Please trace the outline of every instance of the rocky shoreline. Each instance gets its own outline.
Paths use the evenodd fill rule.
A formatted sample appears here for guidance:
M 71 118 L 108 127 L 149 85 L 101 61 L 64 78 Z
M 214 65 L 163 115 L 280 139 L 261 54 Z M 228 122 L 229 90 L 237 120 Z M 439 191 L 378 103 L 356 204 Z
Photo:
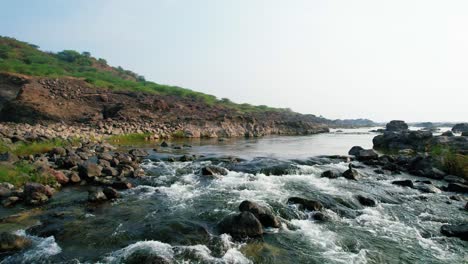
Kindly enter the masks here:
M 54 194 L 62 188 L 69 186 L 87 186 L 88 194 L 87 204 L 97 204 L 121 198 L 121 190 L 128 190 L 139 184 L 145 178 L 145 172 L 140 166 L 142 160 L 148 157 L 149 153 L 141 149 L 122 150 L 104 142 L 93 142 L 82 138 L 76 145 L 56 147 L 46 153 L 27 156 L 19 156 L 8 152 L 0 155 L 0 161 L 2 165 L 24 162 L 33 165 L 38 173 L 46 174 L 53 178 L 54 183 L 49 185 L 31 182 L 19 187 L 6 183 L 0 184 L 0 197 L 3 206 L 9 208 L 21 204 L 31 207 L 44 206 Z M 394 180 L 392 184 L 416 190 L 422 193 L 439 193 L 443 192 L 458 193 L 449 196 L 451 200 L 465 202 L 468 191 L 468 181 L 461 176 L 452 175 L 440 167 L 440 158 L 426 151 L 431 144 L 445 142 L 459 154 L 466 153 L 466 137 L 450 135 L 435 136 L 423 131 L 409 131 L 403 122 L 391 122 L 383 133 L 374 138 L 374 149 L 384 148 L 396 150 L 398 154 L 380 154 L 372 149 L 364 149 L 356 145 L 348 152 L 349 156 L 340 156 L 320 157 L 327 162 L 348 162 L 348 169 L 344 171 L 329 170 L 322 173 L 321 177 L 332 179 L 343 177 L 348 180 L 358 182 L 366 177 L 360 170 L 366 168 L 372 168 L 377 175 L 397 175 L 403 173 L 427 178 L 427 180 Z M 267 228 L 282 228 L 283 224 L 293 229 L 289 222 L 272 212 L 269 208 L 247 200 L 239 204 L 239 212 L 220 220 L 218 227 L 219 233 L 229 233 L 233 238 L 242 240 L 262 236 Z M 53 128 L 44 126 L 10 125 L 2 124 L 3 141 L 18 142 L 29 142 L 52 139 L 58 136 L 71 139 L 83 134 L 92 135 L 86 127 L 70 128 L 64 125 L 58 125 Z M 341 214 L 348 214 L 335 204 L 301 197 L 291 196 L 286 203 L 295 205 L 302 210 L 313 213 L 313 218 L 317 221 L 330 221 L 331 216 L 326 213 L 326 209 Z M 227 170 L 240 171 L 245 170 L 238 164 L 242 161 L 233 157 L 211 160 L 215 165 L 202 167 L 199 173 L 208 180 L 220 178 L 227 174 Z M 1 253 L 10 253 L 25 249 L 30 243 L 24 237 L 7 233 L 0 233 Z M 468 240 L 468 223 L 461 223 L 454 225 L 442 225 L 441 234 Z M 292 165 L 279 163 L 271 167 L 264 167 L 257 171 L 268 175 L 287 175 Z M 165 158 L 167 162 L 203 159 L 203 157 L 188 155 L 170 155 Z M 359 195 L 355 198 L 364 207 L 376 206 L 377 200 L 370 196 Z M 159 148 L 181 148 L 162 141 Z M 434 185 L 431 179 L 445 181 L 447 185 Z M 24 133 L 15 132 L 24 128 L 28 126 Z M 468 210 L 468 202 L 465 206 L 459 210 Z M 95 130 L 97 138 L 101 134 Z M 43 226 L 35 229 L 47 228 Z

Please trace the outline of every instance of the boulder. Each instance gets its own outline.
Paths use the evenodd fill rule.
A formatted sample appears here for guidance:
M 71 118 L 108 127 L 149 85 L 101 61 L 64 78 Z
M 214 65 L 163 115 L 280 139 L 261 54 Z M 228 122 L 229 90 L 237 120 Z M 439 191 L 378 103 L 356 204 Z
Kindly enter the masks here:
M 248 211 L 255 215 L 255 216 L 261 223 L 264 227 L 272 227 L 279 228 L 280 226 L 280 222 L 278 218 L 272 213 L 270 209 L 262 206 L 254 202 L 246 200 L 242 202 L 239 206 L 239 210 L 242 212 Z
M 69 182 L 69 178 L 61 171 L 56 170 L 52 169 L 51 168 L 48 172 L 50 175 L 54 177 L 56 181 L 62 185 L 67 184 Z
M 239 214 L 234 214 L 226 217 L 218 224 L 218 228 L 221 233 L 226 233 L 231 235 L 232 237 L 237 238 L 255 237 L 263 235 L 263 228 L 261 223 L 255 216 L 255 215 L 248 211 L 244 211 Z
M 0 187 L 0 200 L 3 199 L 10 197 L 12 193 L 11 189 L 1 186 Z
M 466 224 L 452 225 L 443 225 L 441 228 L 441 233 L 446 236 L 451 237 L 457 237 L 463 240 L 468 241 L 468 223 L 464 223 Z
M 160 145 L 161 147 L 165 147 L 163 148 L 169 147 L 169 144 L 165 141 L 163 141 Z
M 133 188 L 133 186 L 130 182 L 122 181 L 116 181 L 111 184 L 112 188 L 119 190 L 124 190 Z
M 360 204 L 365 205 L 363 206 L 368 206 L 372 207 L 376 206 L 376 201 L 372 198 L 361 195 L 357 195 L 356 197 Z
M 298 197 L 292 197 L 288 199 L 287 203 L 293 204 L 297 204 L 299 205 L 299 209 L 303 210 L 316 211 L 321 211 L 323 208 L 322 202 L 306 199 Z
M 91 202 L 101 202 L 107 200 L 107 196 L 106 196 L 101 188 L 96 188 L 88 191 L 88 201 Z
M 444 132 L 440 135 L 442 136 L 453 137 L 454 135 L 452 131 L 447 131 L 445 132 Z
M 441 190 L 433 185 L 432 184 L 418 183 L 419 184 L 415 184 L 413 188 L 425 193 L 441 193 Z
M 412 181 L 410 180 L 396 180 L 398 181 L 393 181 L 392 184 L 406 187 L 414 188 L 414 185 Z
M 393 120 L 386 124 L 386 130 L 389 131 L 403 131 L 408 130 L 408 126 L 404 121 L 400 120 Z
M 113 160 L 113 156 L 109 153 L 105 153 L 107 152 L 103 153 L 102 153 L 98 155 L 98 158 L 104 160 L 111 162 Z
M 323 177 L 333 179 L 337 178 L 341 176 L 339 172 L 334 170 L 326 170 L 328 171 L 324 171 L 321 175 L 321 177 Z
M 452 132 L 457 133 L 461 133 L 467 131 L 468 131 L 468 123 L 458 123 L 460 124 L 456 124 L 452 129 Z
M 468 193 L 468 185 L 463 184 L 459 183 L 449 183 L 447 187 L 447 191 L 456 192 L 464 193 Z
M 351 155 L 355 156 L 358 155 L 361 150 L 365 150 L 360 146 L 354 146 L 349 150 L 348 154 Z
M 342 176 L 346 178 L 347 179 L 354 180 L 358 180 L 360 177 L 360 175 L 358 171 L 352 168 L 352 164 L 350 164 L 349 167 L 349 169 L 342 173 Z
M 223 175 L 227 175 L 228 171 L 224 168 L 218 166 L 214 166 L 210 165 L 210 166 L 203 167 L 201 170 L 201 174 L 205 176 L 210 176 Z
M 378 155 L 374 150 L 370 149 L 364 149 L 362 150 L 361 150 L 355 155 L 358 160 L 361 161 L 374 160 L 378 159 L 379 156 Z
M 78 183 L 82 180 L 81 179 L 78 174 L 79 173 L 72 171 L 74 172 L 72 172 L 68 175 L 69 179 L 70 182 L 73 183 Z
M 149 155 L 149 153 L 143 149 L 133 149 L 128 152 L 135 157 L 145 157 Z
M 96 164 L 92 163 L 86 163 L 82 165 L 78 166 L 79 176 L 83 178 L 87 178 L 100 177 L 102 173 L 102 167 Z
M 48 186 L 45 186 L 41 184 L 37 183 L 26 183 L 24 187 L 24 198 L 26 203 L 32 205 L 40 205 L 46 203 L 50 197 L 52 197 L 54 190 Z
M 102 190 L 105 195 L 107 199 L 111 200 L 112 199 L 116 199 L 121 197 L 121 194 L 115 189 L 111 187 L 106 187 Z
M 5 232 L 1 232 L 3 233 L 0 233 L 0 254 L 13 252 L 18 251 L 20 251 L 30 246 L 31 246 L 32 242 L 31 240 L 25 237 Z
M 107 176 L 117 176 L 119 174 L 118 170 L 112 167 L 106 167 L 102 169 L 102 173 Z

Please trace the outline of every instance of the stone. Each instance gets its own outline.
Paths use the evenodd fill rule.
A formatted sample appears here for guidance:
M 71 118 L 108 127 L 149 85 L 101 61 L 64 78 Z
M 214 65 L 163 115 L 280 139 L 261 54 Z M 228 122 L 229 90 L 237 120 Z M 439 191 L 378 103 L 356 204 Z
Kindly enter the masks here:
M 37 183 L 26 183 L 24 187 L 24 195 L 25 201 L 27 204 L 34 205 L 40 205 L 46 203 L 48 200 L 48 198 L 52 197 L 53 193 L 53 189 L 48 186 L 45 186 L 41 184 Z
M 69 178 L 61 171 L 56 170 L 52 169 L 50 169 L 49 172 L 50 175 L 54 177 L 57 182 L 63 185 L 68 183 L 69 182 Z
M 321 177 L 333 179 L 337 178 L 341 176 L 339 172 L 334 170 L 326 170 L 328 171 L 324 171 L 321 175 Z
M 408 130 L 408 126 L 404 121 L 400 120 L 393 120 L 386 124 L 386 130 L 389 131 L 403 131 Z
M 414 188 L 414 185 L 412 181 L 410 180 L 396 180 L 398 181 L 393 181 L 392 184 L 406 187 Z
M 321 211 L 323 208 L 323 204 L 318 201 L 311 200 L 298 197 L 290 197 L 287 202 L 291 204 L 299 204 L 299 209 L 303 210 L 316 211 Z
M 20 251 L 31 246 L 33 242 L 29 239 L 25 237 L 5 232 L 1 232 L 3 233 L 0 233 L 0 253 L 3 253 Z
M 377 203 L 376 202 L 373 198 L 368 197 L 361 195 L 357 195 L 356 197 L 360 204 L 366 206 L 375 207 Z
M 360 177 L 360 175 L 358 171 L 352 168 L 352 164 L 350 164 L 349 167 L 349 169 L 342 173 L 342 176 L 346 178 L 347 179 L 354 180 L 358 180 Z
M 457 133 L 461 133 L 467 131 L 468 131 L 468 123 L 461 123 L 454 125 L 454 127 L 452 128 L 452 132 Z
M 440 135 L 442 136 L 453 137 L 454 135 L 452 131 L 447 131 L 445 132 L 444 132 Z
M 441 233 L 446 236 L 451 237 L 457 237 L 465 241 L 468 241 L 468 223 L 464 223 L 466 224 L 452 225 L 445 225 L 441 226 Z
M 169 144 L 165 141 L 163 141 L 160 145 L 161 147 L 165 147 L 163 148 L 169 147 Z
M 133 188 L 133 186 L 130 182 L 120 181 L 116 181 L 111 184 L 112 188 L 114 188 L 118 190 L 122 190 L 129 189 Z
M 447 187 L 447 191 L 453 192 L 468 193 L 468 185 L 463 184 L 459 183 L 449 183 Z
M 92 189 L 88 191 L 88 201 L 91 202 L 101 202 L 107 200 L 107 196 L 106 196 L 101 188 L 95 188 L 97 189 Z
M 149 155 L 148 152 L 142 149 L 133 149 L 128 152 L 135 157 L 145 157 Z
M 228 171 L 224 168 L 218 166 L 214 166 L 210 165 L 211 166 L 206 166 L 202 168 L 201 173 L 202 175 L 207 176 L 225 175 L 227 175 Z
M 378 155 L 374 150 L 370 149 L 364 149 L 362 150 L 361 150 L 357 153 L 356 158 L 360 161 L 374 160 L 378 159 L 379 156 Z
M 79 176 L 83 178 L 87 178 L 100 177 L 102 173 L 102 167 L 96 164 L 92 163 L 86 163 L 82 165 L 78 166 Z
M 72 183 L 78 183 L 82 180 L 81 179 L 78 174 L 77 172 L 71 172 L 69 175 L 69 181 Z
M 119 174 L 118 170 L 112 167 L 105 167 L 104 169 L 103 167 L 102 174 L 103 174 L 107 176 L 117 176 Z
M 349 150 L 348 154 L 351 155 L 356 156 L 361 150 L 365 150 L 360 146 L 354 146 Z
M 62 147 L 56 147 L 54 148 L 48 153 L 52 155 L 65 156 L 67 153 L 66 149 Z
M 414 185 L 414 187 L 413 188 L 425 193 L 441 193 L 441 190 L 433 185 L 432 184 L 428 184 L 421 183 Z
M 11 189 L 1 186 L 0 187 L 0 200 L 11 196 L 12 192 Z
M 9 208 L 7 207 L 12 207 L 21 200 L 20 199 L 18 196 L 11 196 L 7 198 L 2 201 L 2 204 L 3 206 Z
M 239 238 L 254 237 L 261 236 L 263 233 L 263 228 L 261 223 L 255 216 L 255 215 L 248 211 L 244 211 L 239 214 L 230 215 L 226 217 L 218 224 L 218 228 L 221 233 L 226 233 L 237 239 Z
M 102 153 L 98 155 L 98 158 L 104 160 L 111 162 L 113 160 L 113 156 L 109 153 L 105 153 L 107 152 L 103 153 Z
M 272 213 L 270 209 L 262 206 L 254 202 L 246 200 L 242 202 L 239 206 L 239 210 L 242 212 L 246 211 L 250 212 L 255 215 L 255 216 L 261 223 L 264 227 L 272 227 L 279 228 L 280 226 L 280 222 L 278 218 Z
M 105 187 L 104 189 L 103 187 L 103 192 L 107 198 L 107 199 L 111 200 L 112 199 L 120 198 L 121 196 L 121 194 L 115 189 L 111 187 Z

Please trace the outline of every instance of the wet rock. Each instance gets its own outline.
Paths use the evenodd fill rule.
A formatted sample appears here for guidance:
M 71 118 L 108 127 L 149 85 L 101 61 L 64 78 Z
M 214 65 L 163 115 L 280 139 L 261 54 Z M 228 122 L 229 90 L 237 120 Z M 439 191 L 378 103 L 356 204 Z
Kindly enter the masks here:
M 102 173 L 102 167 L 96 164 L 92 163 L 86 163 L 82 165 L 78 166 L 79 176 L 83 178 L 87 178 L 100 177 Z
M 341 176 L 339 172 L 334 170 L 326 170 L 328 171 L 324 171 L 321 175 L 321 177 L 323 177 L 333 179 L 337 178 Z
M 458 183 L 465 184 L 466 180 L 458 176 L 450 175 L 448 175 L 443 178 L 443 179 L 448 182 L 451 183 Z
M 263 228 L 261 223 L 255 216 L 255 215 L 250 212 L 245 211 L 237 214 L 230 215 L 226 217 L 218 224 L 218 228 L 221 233 L 225 233 L 229 234 L 235 238 L 239 238 L 254 237 L 261 236 L 263 233 Z
M 191 161 L 195 160 L 195 157 L 193 156 L 188 155 L 184 155 L 180 157 L 179 161 L 184 162 Z
M 461 133 L 461 136 L 466 137 L 468 137 L 468 131 L 465 131 Z
M 356 197 L 360 204 L 365 205 L 363 206 L 368 206 L 372 207 L 376 206 L 376 201 L 372 198 L 361 195 L 357 195 Z
M 441 233 L 446 236 L 451 237 L 457 237 L 463 240 L 468 241 L 468 223 L 464 223 L 466 224 L 454 225 L 443 225 L 441 228 Z
M 228 171 L 224 168 L 218 166 L 214 166 L 210 165 L 210 166 L 203 167 L 201 171 L 201 174 L 205 176 L 210 176 L 223 175 L 227 175 Z
M 112 199 L 116 199 L 121 197 L 121 194 L 115 189 L 111 187 L 107 187 L 103 188 L 103 192 L 107 198 L 107 199 L 111 200 Z
M 165 147 L 163 148 L 169 147 L 169 144 L 165 141 L 163 141 L 160 145 L 161 147 Z
M 404 121 L 400 120 L 393 120 L 386 124 L 386 130 L 389 131 L 403 131 L 408 130 L 408 126 Z
M 468 185 L 457 183 L 449 183 L 447 187 L 447 191 L 456 192 L 464 193 L 468 193 Z
M 454 135 L 452 131 L 447 131 L 443 133 L 440 135 L 443 136 L 453 137 Z
M 115 176 L 119 175 L 119 174 L 118 170 L 112 167 L 106 167 L 102 169 L 102 174 L 106 175 L 107 176 Z
M 149 155 L 149 153 L 143 149 L 133 149 L 129 151 L 130 154 L 136 157 L 145 157 Z
M 2 182 L 4 183 L 0 183 L 0 187 L 6 188 L 10 190 L 13 190 L 14 189 L 14 185 L 10 183 L 6 182 Z
M 70 172 L 69 176 L 68 174 L 69 180 L 72 183 L 78 183 L 82 180 L 81 179 L 78 174 L 79 173 L 72 171 L 74 172 Z
M 461 196 L 457 195 L 453 195 L 449 197 L 451 200 L 459 201 L 463 201 L 463 198 Z
M 261 223 L 264 227 L 272 227 L 279 228 L 280 226 L 280 222 L 278 218 L 272 213 L 270 209 L 262 206 L 254 202 L 246 200 L 241 203 L 238 209 L 242 212 L 246 211 L 250 212 L 255 215 L 255 216 Z
M 349 150 L 348 154 L 351 155 L 355 156 L 358 155 L 361 150 L 365 150 L 360 146 L 354 146 Z
M 101 188 L 95 188 L 97 189 L 92 189 L 88 191 L 88 201 L 91 202 L 100 202 L 105 201 L 107 200 L 107 196 L 106 196 Z
M 41 184 L 37 183 L 26 183 L 24 187 L 24 198 L 26 203 L 32 205 L 40 205 L 46 203 L 50 197 L 52 197 L 54 190 L 48 186 L 45 186 Z
M 392 184 L 406 187 L 414 188 L 414 185 L 412 181 L 410 180 L 399 180 L 395 181 L 392 181 Z
M 355 155 L 358 160 L 361 161 L 375 160 L 378 159 L 378 155 L 374 150 L 370 149 L 365 149 L 361 150 Z
M 317 221 L 329 221 L 330 219 L 331 218 L 322 212 L 315 212 L 312 214 L 312 218 Z
M 349 168 L 349 169 L 344 172 L 343 172 L 342 176 L 346 178 L 347 179 L 354 180 L 358 180 L 360 177 L 360 175 L 358 171 L 352 168 L 352 166 L 350 163 Z
M 25 237 L 5 232 L 1 232 L 3 233 L 0 233 L 0 254 L 18 251 L 20 251 L 30 246 L 31 246 L 32 242 L 31 240 Z
M 11 189 L 1 186 L 0 187 L 0 200 L 6 198 L 10 197 L 12 193 Z
M 10 152 L 6 152 L 1 154 L 0 155 L 0 162 L 6 162 L 13 163 L 19 161 L 19 157 L 14 154 Z
M 174 263 L 174 262 L 163 257 L 159 256 L 154 252 L 151 252 L 147 250 L 137 250 L 133 252 L 129 255 L 125 257 L 125 259 L 123 263 L 128 264 L 170 264 Z
M 122 181 L 116 181 L 111 184 L 112 188 L 114 188 L 118 190 L 124 190 L 133 188 L 133 186 L 130 182 Z
M 299 209 L 303 210 L 316 211 L 321 211 L 323 208 L 322 202 L 306 199 L 298 197 L 292 197 L 288 199 L 287 203 L 293 204 L 297 204 L 299 205 Z
M 457 133 L 461 133 L 467 131 L 468 131 L 468 123 L 458 123 L 460 124 L 456 124 L 452 129 L 453 132 Z
M 425 193 L 441 193 L 441 190 L 433 185 L 432 184 L 428 184 L 421 183 L 414 185 L 414 187 L 413 188 Z
M 54 177 L 57 182 L 63 185 L 68 183 L 69 182 L 69 178 L 61 171 L 57 171 L 57 170 L 50 169 L 49 172 L 50 175 Z
M 21 200 L 20 197 L 16 196 L 11 196 L 7 198 L 2 201 L 2 204 L 3 206 L 9 208 L 7 207 L 12 207 L 16 204 Z

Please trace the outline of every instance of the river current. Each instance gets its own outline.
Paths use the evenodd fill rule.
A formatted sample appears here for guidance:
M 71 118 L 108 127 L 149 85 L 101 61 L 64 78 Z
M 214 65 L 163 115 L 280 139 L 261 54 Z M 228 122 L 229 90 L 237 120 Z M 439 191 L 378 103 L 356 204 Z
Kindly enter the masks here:
M 3 223 L 2 230 L 14 230 L 33 239 L 33 248 L 4 259 L 0 263 L 140 263 L 149 256 L 155 257 L 152 263 L 391 263 L 468 263 L 468 242 L 440 235 L 440 227 L 444 224 L 466 221 L 467 212 L 459 209 L 467 202 L 449 200 L 450 193 L 423 193 L 417 190 L 390 184 L 397 179 L 428 180 L 406 174 L 388 175 L 374 172 L 375 168 L 365 167 L 359 170 L 364 177 L 358 181 L 351 181 L 344 178 L 332 179 L 319 177 L 324 170 L 346 171 L 348 164 L 344 160 L 325 157 L 321 155 L 345 155 L 353 145 L 372 148 L 372 139 L 376 134 L 366 129 L 345 129 L 326 134 L 292 137 L 272 137 L 218 141 L 198 141 L 184 142 L 192 147 L 153 151 L 154 146 L 139 146 L 150 151 L 150 156 L 141 163 L 147 174 L 138 187 L 122 192 L 123 197 L 113 202 L 92 206 L 86 203 L 87 192 L 80 187 L 67 188 L 55 196 L 45 210 L 16 211 L 17 216 L 2 208 L 0 216 L 12 219 Z M 215 225 L 226 216 L 238 212 L 238 205 L 245 200 L 251 200 L 267 207 L 290 223 L 280 228 L 269 228 L 263 238 L 246 241 L 235 241 L 228 235 L 219 233 Z M 313 220 L 313 212 L 301 211 L 296 206 L 285 203 L 292 196 L 318 200 L 330 207 L 324 211 L 330 218 L 325 222 Z M 209 180 L 198 173 L 202 167 L 212 164 L 228 168 L 228 175 Z M 39 221 L 47 222 L 50 227 L 50 235 L 35 236 L 25 230 Z M 372 197 L 378 201 L 375 207 L 363 207 L 355 197 L 360 194 Z M 169 162 L 168 157 L 185 154 L 200 155 L 195 161 Z M 430 180 L 437 186 L 447 185 L 443 182 Z M 232 162 L 232 156 L 238 157 L 237 163 Z

